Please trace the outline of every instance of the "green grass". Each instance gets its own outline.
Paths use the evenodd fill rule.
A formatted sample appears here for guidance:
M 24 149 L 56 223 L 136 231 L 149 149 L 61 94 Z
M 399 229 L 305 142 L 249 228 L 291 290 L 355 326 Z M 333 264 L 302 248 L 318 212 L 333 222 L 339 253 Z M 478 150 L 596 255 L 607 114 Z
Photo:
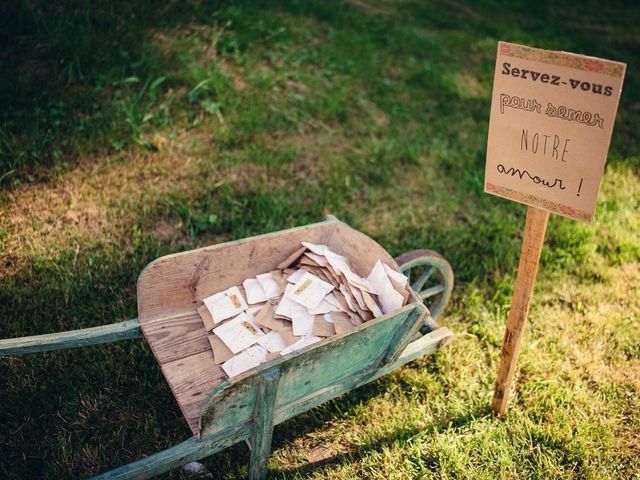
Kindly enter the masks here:
M 163 254 L 313 222 L 330 212 L 373 237 L 395 255 L 416 248 L 433 248 L 449 259 L 456 273 L 457 286 L 443 321 L 458 334 L 451 347 L 277 427 L 271 467 L 274 478 L 637 478 L 640 473 L 640 295 L 639 82 L 636 68 L 640 59 L 639 10 L 630 3 L 489 2 L 184 2 L 116 1 L 102 6 L 69 0 L 63 3 L 21 1 L 1 6 L 0 151 L 0 338 L 100 325 L 136 315 L 135 280 L 146 263 Z M 626 62 L 628 69 L 594 225 L 585 225 L 554 216 L 550 222 L 508 419 L 494 420 L 488 408 L 519 252 L 525 207 L 482 193 L 488 113 L 497 39 L 606 57 Z M 145 342 L 130 341 L 108 346 L 0 359 L 0 477 L 5 478 L 79 478 L 104 471 L 173 445 L 190 434 Z M 215 478 L 243 478 L 248 458 L 246 446 L 239 445 L 205 460 Z

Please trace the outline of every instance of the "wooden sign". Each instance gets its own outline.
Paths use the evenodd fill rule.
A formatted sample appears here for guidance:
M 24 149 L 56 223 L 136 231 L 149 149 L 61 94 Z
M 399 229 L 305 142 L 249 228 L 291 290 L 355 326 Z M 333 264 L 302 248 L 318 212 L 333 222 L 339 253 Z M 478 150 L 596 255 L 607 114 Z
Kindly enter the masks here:
M 569 53 L 543 50 L 499 41 L 497 54 L 489 129 L 485 178 L 485 192 L 585 222 L 592 222 L 611 137 L 626 67 L 623 63 Z
M 493 412 L 501 416 L 505 414 L 517 360 L 531 300 L 547 223 L 550 212 L 586 222 L 592 222 L 610 142 L 626 66 L 622 63 L 569 53 L 543 50 L 499 41 L 496 63 L 488 139 L 485 184 L 485 192 L 529 205 L 525 224 L 522 248 L 510 311 L 507 321 L 492 403 Z

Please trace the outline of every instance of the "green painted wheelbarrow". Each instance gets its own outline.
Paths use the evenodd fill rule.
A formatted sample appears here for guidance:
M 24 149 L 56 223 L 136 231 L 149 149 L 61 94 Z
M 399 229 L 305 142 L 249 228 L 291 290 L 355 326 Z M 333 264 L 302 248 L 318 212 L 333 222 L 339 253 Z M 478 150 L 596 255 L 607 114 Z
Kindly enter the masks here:
M 251 479 L 266 478 L 273 430 L 275 425 L 373 380 L 423 355 L 434 352 L 453 338 L 450 330 L 435 323 L 450 297 L 453 286 L 453 273 L 447 261 L 437 253 L 426 249 L 407 252 L 394 259 L 372 239 L 330 216 L 324 222 L 166 256 L 151 262 L 140 275 L 137 286 L 138 318 L 109 325 L 60 333 L 0 340 L 0 355 L 15 355 L 92 345 L 145 336 L 193 434 L 191 438 L 173 447 L 98 476 L 102 479 L 149 478 L 184 464 L 201 459 L 244 440 L 251 449 L 249 475 Z M 324 244 L 350 259 L 356 271 L 368 272 L 379 259 L 403 272 L 413 283 L 409 303 L 401 309 L 365 323 L 352 332 L 328 338 L 316 344 L 266 363 L 232 380 L 226 380 L 219 366 L 214 363 L 206 333 L 196 310 L 202 299 L 212 293 L 241 283 L 244 279 L 273 269 L 299 247 L 301 241 Z

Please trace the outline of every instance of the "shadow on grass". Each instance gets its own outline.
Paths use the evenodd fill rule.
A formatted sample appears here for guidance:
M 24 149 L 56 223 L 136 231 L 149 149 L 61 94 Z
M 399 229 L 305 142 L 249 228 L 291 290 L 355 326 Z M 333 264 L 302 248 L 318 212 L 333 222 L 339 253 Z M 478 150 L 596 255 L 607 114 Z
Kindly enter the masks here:
M 326 208 L 349 222 L 351 201 L 393 183 L 394 168 L 427 153 L 434 156 L 434 168 L 447 180 L 438 185 L 464 206 L 431 223 L 408 222 L 395 235 L 376 238 L 394 254 L 422 246 L 437 249 L 451 261 L 462 284 L 478 278 L 489 282 L 514 268 L 523 210 L 516 206 L 488 207 L 476 198 L 481 192 L 482 146 L 469 140 L 467 128 L 480 137 L 488 100 L 461 97 L 449 76 L 469 68 L 468 56 L 487 54 L 497 38 L 601 55 L 637 64 L 637 9 L 625 15 L 610 5 L 571 7 L 517 4 L 508 9 L 490 2 L 485 4 L 408 2 L 389 14 L 336 3 L 291 2 L 254 4 L 170 3 L 160 7 L 151 1 L 91 5 L 68 1 L 64 5 L 41 2 L 3 3 L 0 54 L 6 70 L 0 81 L 0 179 L 44 177 L 75 156 L 90 152 L 112 152 L 136 143 L 145 124 L 161 129 L 170 120 L 164 115 L 145 121 L 146 113 L 155 113 L 169 89 L 192 88 L 194 80 L 169 49 L 148 40 L 149 32 L 231 25 L 219 45 L 221 56 L 243 56 L 262 43 L 267 51 L 281 55 L 288 42 L 296 45 L 285 59 L 291 65 L 309 65 L 327 75 L 340 74 L 364 87 L 399 126 L 375 133 L 387 138 L 417 122 L 425 127 L 416 132 L 415 150 L 406 146 L 411 137 L 399 135 L 381 147 L 352 160 L 344 174 L 359 175 L 361 183 L 352 189 L 316 184 L 308 200 L 268 186 L 227 192 L 222 200 L 203 194 L 194 200 L 164 198 L 155 207 L 158 216 L 182 219 L 189 239 L 186 248 L 214 235 L 236 238 L 320 220 Z M 6 478 L 87 476 L 140 458 L 185 439 L 189 433 L 145 343 L 136 341 L 110 346 L 0 360 L 0 442 L 3 451 L 0 472 Z M 167 250 L 146 239 L 122 252 L 102 248 L 97 240 L 78 260 L 71 250 L 53 261 L 35 258 L 0 284 L 0 336 L 9 337 L 92 326 L 135 316 L 135 278 L 146 263 Z M 318 428 L 331 419 L 352 416 L 357 406 L 384 392 L 390 381 L 384 378 L 277 427 L 275 447 Z M 628 76 L 613 144 L 619 160 L 638 153 L 637 76 Z M 302 21 L 318 21 L 327 32 L 318 48 L 299 51 L 297 33 L 277 33 L 283 24 L 281 13 Z M 243 475 L 248 457 L 245 448 L 239 445 L 210 459 L 220 475 Z M 358 450 L 337 457 L 337 464 L 419 433 L 410 429 L 385 436 Z M 396 84 L 380 70 L 379 53 L 396 58 L 403 67 Z M 488 83 L 491 60 L 484 60 L 474 73 Z M 318 467 L 313 465 L 281 473 L 302 474 Z M 471 173 L 460 179 L 458 166 L 465 165 Z M 463 414 L 454 420 L 465 426 L 471 418 Z M 183 99 L 176 110 L 193 108 Z
M 356 462 L 373 452 L 379 452 L 397 442 L 406 442 L 417 436 L 427 436 L 445 430 L 459 430 L 482 417 L 487 417 L 491 416 L 490 406 L 486 405 L 469 412 L 452 417 L 447 415 L 439 417 L 425 426 L 398 429 L 385 435 L 381 436 L 348 451 L 339 453 L 333 452 L 320 452 L 318 456 L 323 458 L 311 461 L 299 467 L 282 469 L 274 469 L 271 473 L 289 476 L 306 476 L 320 469 L 330 466 Z M 384 380 L 380 380 L 381 388 L 374 387 L 370 392 L 360 392 L 361 388 L 349 395 L 357 396 L 362 402 L 385 392 Z M 313 429 L 310 428 L 306 430 L 292 432 L 286 436 L 297 437 Z M 286 443 L 282 441 L 274 443 L 274 449 Z M 345 417 L 353 413 L 348 411 L 344 413 Z M 325 421 L 335 418 L 337 416 L 329 416 Z M 310 414 L 315 413 L 311 410 Z
M 39 0 L 34 2 L 5 2 L 0 9 L 0 57 L 4 68 L 0 84 L 0 186 L 42 179 L 87 154 L 113 152 L 126 148 L 155 148 L 141 133 L 169 127 L 195 107 L 184 95 L 171 96 L 173 91 L 192 90 L 201 78 L 185 67 L 184 53 L 166 42 L 181 43 L 165 34 L 178 29 L 184 34 L 181 40 L 198 37 L 198 32 L 207 31 L 198 41 L 213 42 L 221 58 L 231 60 L 253 55 L 277 62 L 283 59 L 316 68 L 331 76 L 337 72 L 360 81 L 386 112 L 393 112 L 400 120 L 415 119 L 419 108 L 408 111 L 385 91 L 395 89 L 383 67 L 388 59 L 399 61 L 406 74 L 404 87 L 426 89 L 414 99 L 426 111 L 447 115 L 452 109 L 469 111 L 468 102 L 457 99 L 453 75 L 475 67 L 464 58 L 483 54 L 482 38 L 492 44 L 497 38 L 522 41 L 540 46 L 587 52 L 633 63 L 637 58 L 637 37 L 633 34 L 638 12 L 624 12 L 624 6 L 594 4 L 575 9 L 572 4 L 562 5 L 547 2 L 521 3 L 506 9 L 493 3 L 405 2 L 379 9 L 364 2 L 222 2 L 172 2 L 160 5 L 150 0 L 131 2 L 121 0 L 99 5 L 70 0 L 54 3 Z M 634 108 L 622 109 L 613 144 L 622 158 L 638 152 L 636 109 L 633 104 L 639 90 L 637 76 L 629 75 L 621 103 Z M 330 43 L 320 42 L 317 48 L 296 50 L 313 38 L 294 30 L 292 23 L 316 22 L 329 36 Z M 491 74 L 490 61 L 475 73 L 484 78 Z M 348 117 L 350 108 L 332 106 Z M 273 114 L 259 121 L 273 124 Z M 221 101 L 213 96 L 207 109 Z

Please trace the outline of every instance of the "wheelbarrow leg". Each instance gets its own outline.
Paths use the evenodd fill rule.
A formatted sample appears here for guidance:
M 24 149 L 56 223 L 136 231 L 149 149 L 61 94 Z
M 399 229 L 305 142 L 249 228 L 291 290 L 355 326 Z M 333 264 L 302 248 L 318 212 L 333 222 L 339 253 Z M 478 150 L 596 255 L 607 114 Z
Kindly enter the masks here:
M 262 480 L 266 478 L 268 471 L 268 462 L 271 449 L 275 404 L 280 376 L 280 370 L 272 370 L 261 375 L 260 382 L 258 389 L 254 413 L 254 429 L 251 441 L 251 452 L 249 470 L 249 480 Z

